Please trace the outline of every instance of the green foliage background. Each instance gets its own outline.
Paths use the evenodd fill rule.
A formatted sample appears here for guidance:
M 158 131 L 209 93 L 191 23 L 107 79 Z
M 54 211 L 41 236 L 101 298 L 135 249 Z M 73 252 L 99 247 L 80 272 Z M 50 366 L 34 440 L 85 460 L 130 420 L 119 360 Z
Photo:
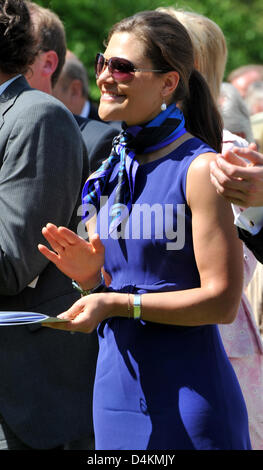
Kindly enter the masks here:
M 83 61 L 87 68 L 90 81 L 90 94 L 96 100 L 98 95 L 94 77 L 93 66 L 95 53 L 104 49 L 103 42 L 111 26 L 116 22 L 139 11 L 153 9 L 162 6 L 172 6 L 198 12 L 207 16 L 220 25 L 226 37 L 228 48 L 228 61 L 226 69 L 226 76 L 233 68 L 249 63 L 263 63 L 263 0 L 189 0 L 182 1 L 162 0 L 35 0 L 35 2 L 56 12 L 62 20 L 66 29 L 68 47 Z

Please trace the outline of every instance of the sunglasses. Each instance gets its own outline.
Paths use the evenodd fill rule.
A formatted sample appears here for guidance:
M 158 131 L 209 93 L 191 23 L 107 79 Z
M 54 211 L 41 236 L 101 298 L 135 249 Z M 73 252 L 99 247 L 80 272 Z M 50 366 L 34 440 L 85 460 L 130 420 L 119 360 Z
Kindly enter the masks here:
M 131 81 L 134 77 L 135 72 L 149 72 L 164 73 L 169 70 L 160 70 L 146 69 L 136 68 L 132 62 L 128 60 L 123 58 L 113 57 L 107 60 L 102 53 L 97 53 L 95 61 L 95 68 L 96 80 L 105 69 L 107 66 L 110 73 L 114 79 L 118 82 L 126 82 Z

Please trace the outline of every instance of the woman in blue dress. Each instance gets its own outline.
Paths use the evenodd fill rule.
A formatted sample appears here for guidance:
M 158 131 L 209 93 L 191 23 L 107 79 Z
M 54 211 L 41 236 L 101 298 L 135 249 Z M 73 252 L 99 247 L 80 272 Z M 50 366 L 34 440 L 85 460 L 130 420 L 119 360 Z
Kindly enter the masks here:
M 94 389 L 94 421 L 96 449 L 156 450 L 161 449 L 227 449 L 250 450 L 246 408 L 237 380 L 220 340 L 217 324 L 232 322 L 236 314 L 242 290 L 242 249 L 234 227 L 230 205 L 216 193 L 209 179 L 209 164 L 221 147 L 222 127 L 218 112 L 204 80 L 194 68 L 192 43 L 184 27 L 168 14 L 157 12 L 142 12 L 120 22 L 111 31 L 105 53 L 96 55 L 97 83 L 101 92 L 99 114 L 102 119 L 124 121 L 122 134 L 114 140 L 112 154 L 88 180 L 83 191 L 84 222 L 88 225 L 89 241 L 65 228 L 49 224 L 42 230 L 52 249 L 39 245 L 40 251 L 72 280 L 82 293 L 82 298 L 60 316 L 68 322 L 49 325 L 57 328 L 88 333 L 97 328 L 100 345 Z M 106 290 L 102 272 L 107 282 Z

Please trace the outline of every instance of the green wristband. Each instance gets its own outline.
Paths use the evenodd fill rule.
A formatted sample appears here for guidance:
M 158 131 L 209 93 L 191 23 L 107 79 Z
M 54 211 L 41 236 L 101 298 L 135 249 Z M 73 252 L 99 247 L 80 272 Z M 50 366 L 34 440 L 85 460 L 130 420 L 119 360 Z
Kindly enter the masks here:
M 139 294 L 134 294 L 133 311 L 133 316 L 134 320 L 139 320 L 141 317 L 141 295 Z

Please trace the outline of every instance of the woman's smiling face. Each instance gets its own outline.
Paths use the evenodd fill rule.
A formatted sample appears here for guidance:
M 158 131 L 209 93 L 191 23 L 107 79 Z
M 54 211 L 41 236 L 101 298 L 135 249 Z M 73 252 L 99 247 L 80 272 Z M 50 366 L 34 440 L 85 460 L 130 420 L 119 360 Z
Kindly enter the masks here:
M 163 100 L 163 92 L 165 76 L 167 74 L 156 73 L 149 71 L 135 71 L 130 81 L 126 82 L 116 81 L 109 71 L 107 66 L 97 79 L 97 84 L 101 92 L 101 96 L 99 108 L 99 114 L 101 118 L 106 121 L 125 121 L 129 126 L 141 124 L 151 120 L 160 113 Z M 151 70 L 155 68 L 149 59 L 145 57 L 144 48 L 144 43 L 137 38 L 135 34 L 126 32 L 114 33 L 110 40 L 104 55 L 107 60 L 113 57 L 117 57 L 127 59 L 133 63 L 135 68 Z

